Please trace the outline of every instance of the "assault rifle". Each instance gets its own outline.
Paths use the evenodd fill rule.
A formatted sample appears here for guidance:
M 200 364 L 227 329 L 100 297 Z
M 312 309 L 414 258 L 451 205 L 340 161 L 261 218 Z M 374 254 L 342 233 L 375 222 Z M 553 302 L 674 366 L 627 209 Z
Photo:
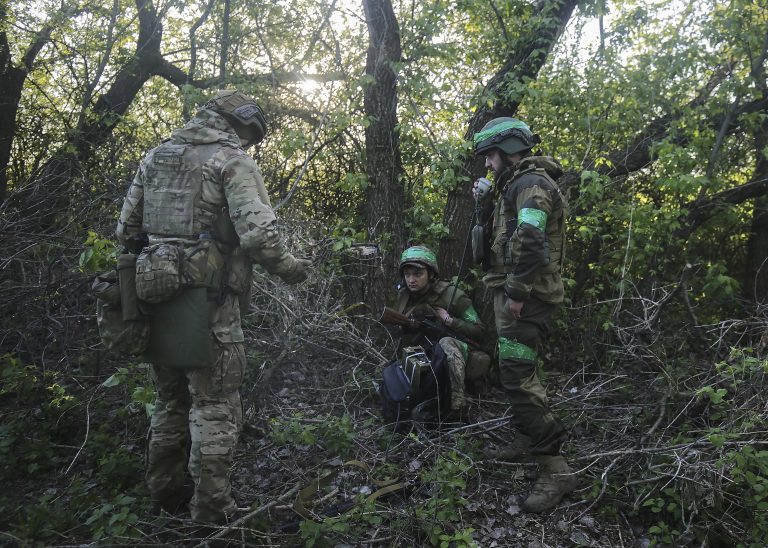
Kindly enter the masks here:
M 384 324 L 401 326 L 407 329 L 419 331 L 425 337 L 432 342 L 436 343 L 443 337 L 452 337 L 478 349 L 482 349 L 482 346 L 477 342 L 472 340 L 440 323 L 436 322 L 433 318 L 426 317 L 417 319 L 413 317 L 404 315 L 389 307 L 385 307 L 382 313 L 379 321 Z

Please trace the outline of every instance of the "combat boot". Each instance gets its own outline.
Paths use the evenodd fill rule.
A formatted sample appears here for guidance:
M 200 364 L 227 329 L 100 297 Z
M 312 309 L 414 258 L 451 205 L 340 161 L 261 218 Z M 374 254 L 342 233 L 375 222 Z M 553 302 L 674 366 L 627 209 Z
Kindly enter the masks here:
M 483 449 L 485 456 L 492 459 L 509 461 L 513 462 L 528 461 L 531 457 L 529 453 L 530 450 L 531 440 L 528 436 L 518 432 L 511 443 L 503 446 Z
M 160 499 L 153 497 L 151 502 L 150 511 L 150 515 L 154 516 L 158 516 L 165 512 L 171 515 L 175 515 L 183 512 L 188 509 L 188 505 L 194 493 L 194 486 L 189 478 L 181 488 L 177 489 L 175 492 Z
M 563 456 L 540 456 L 536 458 L 539 464 L 539 476 L 528 497 L 522 504 L 523 511 L 536 513 L 546 511 L 555 508 L 563 497 L 574 490 L 577 486 L 578 481 L 572 472 Z

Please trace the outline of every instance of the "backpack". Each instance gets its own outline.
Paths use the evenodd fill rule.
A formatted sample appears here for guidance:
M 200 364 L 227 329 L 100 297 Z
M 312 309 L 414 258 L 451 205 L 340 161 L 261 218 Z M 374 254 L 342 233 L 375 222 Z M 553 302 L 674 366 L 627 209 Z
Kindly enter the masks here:
M 436 404 L 438 415 L 450 409 L 450 382 L 447 372 L 446 355 L 440 345 L 434 345 L 431 360 L 422 347 L 407 347 L 403 349 L 402 358 L 389 363 L 383 370 L 379 392 L 382 408 L 382 416 L 386 421 L 398 424 L 409 421 L 414 408 L 420 404 L 431 401 Z

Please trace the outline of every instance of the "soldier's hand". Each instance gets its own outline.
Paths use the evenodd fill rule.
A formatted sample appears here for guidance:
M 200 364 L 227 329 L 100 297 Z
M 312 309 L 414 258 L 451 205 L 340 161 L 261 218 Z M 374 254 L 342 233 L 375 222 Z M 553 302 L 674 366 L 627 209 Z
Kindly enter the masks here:
M 448 312 L 444 309 L 440 307 L 435 307 L 435 311 L 438 318 L 439 318 L 440 322 L 447 326 L 451 326 L 453 322 L 453 319 Z
M 476 200 L 481 200 L 488 195 L 490 191 L 494 184 L 486 178 L 482 177 L 474 181 L 472 190 L 473 196 Z
M 312 262 L 310 259 L 296 259 L 291 269 L 279 275 L 287 284 L 297 284 L 304 281 L 308 277 L 308 273 L 307 269 Z
M 512 299 L 508 299 L 507 304 L 508 308 L 510 312 L 516 319 L 520 318 L 522 314 L 522 310 L 525 303 L 524 301 L 519 301 Z

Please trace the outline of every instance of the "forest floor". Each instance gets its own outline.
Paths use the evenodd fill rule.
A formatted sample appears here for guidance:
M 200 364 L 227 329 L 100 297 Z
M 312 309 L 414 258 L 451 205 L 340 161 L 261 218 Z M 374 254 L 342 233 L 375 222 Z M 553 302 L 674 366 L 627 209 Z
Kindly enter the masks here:
M 399 434 L 381 420 L 370 370 L 340 367 L 334 358 L 317 356 L 307 362 L 297 357 L 279 363 L 267 385 L 256 383 L 243 391 L 247 422 L 237 453 L 233 482 L 234 492 L 241 509 L 239 520 L 231 528 L 206 532 L 246 546 L 467 546 L 471 538 L 479 547 L 644 546 L 650 543 L 643 526 L 619 511 L 605 513 L 604 502 L 595 505 L 595 486 L 602 471 L 591 468 L 600 444 L 574 440 L 566 448 L 575 469 L 580 470 L 580 487 L 555 510 L 541 515 L 525 514 L 520 507 L 536 476 L 535 464 L 492 460 L 483 456 L 482 447 L 513 438 L 509 407 L 501 390 L 489 385 L 469 400 L 468 413 L 459 422 L 413 423 L 411 430 Z M 586 411 L 591 387 L 574 376 L 550 374 L 549 384 L 561 388 L 552 394 L 555 410 L 572 418 Z M 189 542 L 196 530 L 182 516 L 147 534 L 149 542 L 157 532 L 157 542 Z M 363 500 L 379 489 L 375 481 L 397 480 L 399 488 L 368 505 Z M 326 476 L 330 478 L 317 492 L 300 498 L 298 492 Z M 294 510 L 297 501 L 314 521 L 308 521 Z M 364 464 L 368 471 L 356 464 L 342 466 L 351 460 Z
M 357 460 L 371 466 L 370 476 L 354 468 L 344 468 L 321 493 L 313 495 L 314 518 L 324 519 L 335 514 L 350 501 L 379 489 L 369 478 L 396 479 L 406 487 L 378 500 L 374 508 L 359 505 L 334 519 L 345 525 L 334 529 L 333 524 L 318 528 L 332 546 L 404 546 L 447 545 L 461 546 L 471 538 L 481 547 L 512 546 L 639 546 L 649 543 L 638 523 L 635 527 L 621 514 L 608 518 L 593 505 L 593 472 L 588 467 L 583 471 L 579 488 L 554 511 L 539 516 L 522 512 L 520 507 L 536 475 L 535 464 L 506 462 L 484 458 L 482 447 L 511 440 L 515 433 L 509 425 L 510 410 L 500 389 L 489 386 L 471 399 L 467 415 L 462 421 L 434 423 L 413 422 L 411 432 L 397 433 L 378 418 L 378 403 L 368 375 L 358 370 L 356 377 L 342 384 L 333 382 L 333 361 L 316 360 L 310 370 L 287 365 L 273 378 L 271 393 L 264 400 L 262 410 L 254 413 L 258 422 L 246 435 L 239 456 L 235 482 L 239 499 L 259 507 L 288 493 L 291 487 L 306 486 L 344 461 Z M 292 509 L 297 496 L 291 495 L 287 501 L 266 511 L 264 518 L 279 530 L 296 531 L 301 520 Z M 589 464 L 593 444 L 569 443 L 568 453 L 577 470 Z M 574 405 L 574 395 L 589 392 L 572 380 L 553 398 L 556 410 L 563 411 L 567 399 Z M 268 432 L 286 424 L 302 425 L 293 430 L 296 439 L 285 444 L 276 444 Z M 292 545 L 292 538 L 272 531 L 264 536 L 265 543 Z M 301 432 L 312 426 L 317 440 L 314 444 L 301 443 Z M 311 540 L 315 531 L 302 528 L 303 540 Z M 553 386 L 569 379 L 549 376 Z M 346 425 L 337 420 L 340 415 L 352 418 Z
M 250 370 L 242 391 L 246 423 L 237 452 L 232 488 L 242 511 L 232 526 L 205 533 L 246 546 L 476 546 L 480 547 L 649 546 L 648 529 L 628 512 L 614 506 L 601 476 L 610 470 L 611 456 L 626 455 L 636 431 L 632 421 L 644 404 L 630 405 L 627 401 L 632 392 L 622 376 L 591 373 L 589 363 L 563 370 L 556 367 L 571 362 L 551 354 L 546 374 L 553 409 L 570 426 L 572 438 L 565 448 L 573 468 L 579 472 L 580 486 L 553 511 L 539 515 L 525 513 L 520 508 L 536 476 L 536 464 L 507 462 L 485 458 L 482 448 L 510 441 L 515 436 L 503 391 L 490 382 L 470 397 L 467 411 L 460 419 L 426 423 L 414 421 L 405 432 L 397 432 L 382 420 L 375 385 L 394 347 L 392 335 L 368 315 L 349 317 L 331 307 L 307 314 L 300 305 L 296 314 L 286 316 L 284 303 L 297 306 L 290 293 L 266 290 L 256 302 L 271 303 L 272 313 L 262 308 L 246 321 Z M 196 533 L 183 516 L 169 519 L 147 533 L 146 541 L 189 543 Z M 397 487 L 369 502 L 365 501 L 388 480 Z
M 381 419 L 375 384 L 394 353 L 394 335 L 361 306 L 344 304 L 355 300 L 355 287 L 339 279 L 317 280 L 305 287 L 291 288 L 261 275 L 244 321 L 248 366 L 242 392 L 245 423 L 236 454 L 231 484 L 241 511 L 227 527 L 205 530 L 191 523 L 188 513 L 150 517 L 148 495 L 142 480 L 147 411 L 154 397 L 145 366 L 100 351 L 94 327 L 67 355 L 67 366 L 41 373 L 6 354 L 2 358 L 0 450 L 4 489 L 0 494 L 0 543 L 24 546 L 194 546 L 198 545 L 347 547 L 358 546 L 522 547 L 598 546 L 603 547 L 692 546 L 759 546 L 761 495 L 768 452 L 761 451 L 766 414 L 765 375 L 768 363 L 745 354 L 721 362 L 735 383 L 725 384 L 711 362 L 686 361 L 683 377 L 653 344 L 616 347 L 612 363 L 605 363 L 568 329 L 552 339 L 544 359 L 544 378 L 552 408 L 571 431 L 564 450 L 580 484 L 554 511 L 536 515 L 520 509 L 536 475 L 535 465 L 485 458 L 482 448 L 512 440 L 511 411 L 502 390 L 490 381 L 469 399 L 468 411 L 459 419 L 432 423 L 413 421 L 411 429 L 398 433 Z M 561 327 L 572 320 L 557 318 Z

